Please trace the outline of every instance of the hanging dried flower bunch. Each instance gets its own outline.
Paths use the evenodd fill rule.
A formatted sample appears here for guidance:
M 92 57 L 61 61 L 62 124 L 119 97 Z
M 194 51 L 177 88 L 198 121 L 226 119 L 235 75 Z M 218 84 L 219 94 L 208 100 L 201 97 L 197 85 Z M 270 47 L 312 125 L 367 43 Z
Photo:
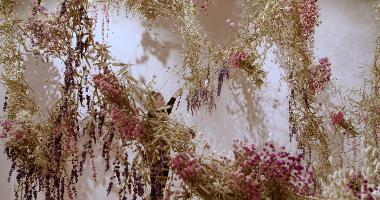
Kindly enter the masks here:
M 221 47 L 209 42 L 199 23 L 198 14 L 207 11 L 207 1 L 184 0 L 160 1 L 135 0 L 119 1 L 102 1 L 101 3 L 134 10 L 150 20 L 162 17 L 172 20 L 183 40 L 183 78 L 189 91 L 188 110 L 194 112 L 206 105 L 210 111 L 214 109 L 223 84 L 234 70 L 241 70 L 248 75 L 254 88 L 264 85 L 265 73 L 261 68 L 269 51 L 275 51 L 278 61 L 285 70 L 286 80 L 289 85 L 289 109 L 290 137 L 296 136 L 298 147 L 302 153 L 294 156 L 270 143 L 261 148 L 235 141 L 233 155 L 218 157 L 206 154 L 199 154 L 200 146 L 192 129 L 156 110 L 151 88 L 136 80 L 126 72 L 114 73 L 111 66 L 128 66 L 114 59 L 106 44 L 96 42 L 93 31 L 96 20 L 88 14 L 96 3 L 83 0 L 62 0 L 58 11 L 49 14 L 40 1 L 32 1 L 32 14 L 26 19 L 19 19 L 13 10 L 17 2 L 10 0 L 0 0 L 0 39 L 0 62 L 3 68 L 2 78 L 7 90 L 4 109 L 7 113 L 6 119 L 1 121 L 2 130 L 0 137 L 5 146 L 5 153 L 12 163 L 9 176 L 16 175 L 16 199 L 36 199 L 43 194 L 46 199 L 78 199 L 76 184 L 84 171 L 85 162 L 91 164 L 93 180 L 97 180 L 96 152 L 100 152 L 106 164 L 105 170 L 112 173 L 107 189 L 108 193 L 117 189 L 121 199 L 154 198 L 153 191 L 163 194 L 168 199 L 192 198 L 232 200 L 243 199 L 380 199 L 380 173 L 378 136 L 380 128 L 380 69 L 379 65 L 380 43 L 378 39 L 370 82 L 364 83 L 361 99 L 350 99 L 351 104 L 359 108 L 346 115 L 343 109 L 332 111 L 330 116 L 322 116 L 316 105 L 316 98 L 322 91 L 327 89 L 331 79 L 331 64 L 327 57 L 315 62 L 313 54 L 313 34 L 318 23 L 319 11 L 316 0 L 249 0 L 244 2 L 242 20 L 235 28 L 235 36 L 231 43 Z M 32 54 L 48 59 L 60 59 L 64 65 L 64 78 L 60 90 L 61 98 L 48 114 L 44 115 L 31 96 L 24 76 L 26 56 Z M 345 166 L 336 167 L 332 153 L 334 142 L 329 138 L 330 134 L 324 123 L 324 118 L 330 118 L 336 134 L 348 138 L 363 139 L 363 169 L 358 172 L 345 173 Z M 180 189 L 167 185 L 170 170 L 170 181 L 179 180 Z M 311 166 L 311 158 L 317 160 Z

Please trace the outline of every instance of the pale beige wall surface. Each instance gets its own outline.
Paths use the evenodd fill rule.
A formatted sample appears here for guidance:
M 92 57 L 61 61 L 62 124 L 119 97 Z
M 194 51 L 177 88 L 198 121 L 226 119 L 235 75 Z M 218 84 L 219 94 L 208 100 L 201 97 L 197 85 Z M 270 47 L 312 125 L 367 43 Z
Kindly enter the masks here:
M 249 140 L 256 143 L 261 143 L 270 138 L 294 151 L 295 147 L 294 143 L 289 144 L 288 131 L 287 90 L 287 86 L 281 79 L 281 69 L 268 58 L 265 69 L 269 72 L 265 88 L 252 94 L 244 96 L 237 96 L 231 92 L 227 84 L 223 87 L 222 96 L 217 105 L 218 109 L 213 113 L 209 114 L 203 111 L 193 116 L 186 112 L 186 104 L 183 98 L 178 109 L 174 113 L 178 120 L 184 120 L 187 124 L 196 126 L 198 132 L 203 134 L 214 150 L 221 151 L 229 151 L 234 138 Z M 373 19 L 372 1 L 366 0 L 320 0 L 321 16 L 322 23 L 317 30 L 315 48 L 317 57 L 329 57 L 332 64 L 334 81 L 349 88 L 360 85 L 362 79 L 357 75 L 372 62 L 374 43 L 378 29 Z M 180 42 L 165 26 L 156 29 L 152 32 L 145 32 L 144 23 L 138 17 L 126 18 L 122 10 L 119 15 L 112 14 L 111 19 L 109 36 L 107 42 L 112 46 L 111 50 L 113 55 L 128 63 L 136 64 L 132 67 L 131 73 L 137 78 L 142 77 L 148 82 L 156 76 L 155 88 L 163 93 L 167 101 L 174 91 L 183 84 L 179 77 L 169 67 L 180 63 Z M 41 63 L 38 59 L 30 58 L 27 64 L 27 78 L 33 90 L 46 95 L 33 94 L 41 107 L 51 105 L 51 101 L 57 98 L 59 94 L 55 92 L 62 70 L 59 62 L 47 63 Z M 236 13 L 240 10 L 234 4 L 239 1 L 225 0 L 219 0 L 217 4 L 210 4 L 209 15 L 201 21 L 213 42 L 222 44 L 228 40 L 229 34 L 227 19 L 236 20 L 240 17 Z M 84 178 L 80 182 L 80 199 L 105 199 L 105 190 L 101 179 L 96 186 L 92 181 Z M 7 181 L 10 164 L 6 159 L 4 154 L 0 154 L 0 200 L 12 199 L 11 185 Z M 235 99 L 245 103 L 247 107 L 239 112 Z M 4 88 L 0 87 L 0 98 L 2 103 L 4 98 Z M 27 7 L 19 9 L 21 13 L 26 11 Z M 51 6 L 55 5 L 55 1 L 48 1 Z M 100 33 L 100 21 L 96 32 Z M 233 79 L 238 78 L 240 74 L 236 74 Z M 115 195 L 108 199 L 117 199 Z M 46 85 L 46 80 L 53 84 Z M 154 33 L 161 33 L 157 37 Z M 231 110 L 238 110 L 235 114 Z

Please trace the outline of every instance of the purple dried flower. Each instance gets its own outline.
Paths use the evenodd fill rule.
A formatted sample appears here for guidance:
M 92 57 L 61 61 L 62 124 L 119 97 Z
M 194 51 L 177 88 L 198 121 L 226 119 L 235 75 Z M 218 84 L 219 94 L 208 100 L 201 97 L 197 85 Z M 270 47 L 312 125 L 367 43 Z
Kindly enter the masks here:
M 217 96 L 220 97 L 221 93 L 222 86 L 225 79 L 229 79 L 229 72 L 227 68 L 223 67 L 222 67 L 219 72 L 218 83 L 217 92 Z

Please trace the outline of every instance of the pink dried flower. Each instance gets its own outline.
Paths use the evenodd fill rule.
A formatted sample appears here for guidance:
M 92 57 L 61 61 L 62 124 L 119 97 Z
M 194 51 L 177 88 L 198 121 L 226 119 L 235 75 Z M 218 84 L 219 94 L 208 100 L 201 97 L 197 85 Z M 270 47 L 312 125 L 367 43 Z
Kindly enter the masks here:
M 326 58 L 321 58 L 319 61 L 319 65 L 317 65 L 311 69 L 310 77 L 309 82 L 309 86 L 312 93 L 314 93 L 317 91 L 322 91 L 327 85 L 330 81 L 331 77 L 331 64 L 328 59 L 328 58 L 324 57 Z
M 179 153 L 173 158 L 172 159 L 171 163 L 171 167 L 180 178 L 185 180 L 193 177 L 197 175 L 196 174 L 200 172 L 200 166 L 192 154 L 186 153 Z
M 334 113 L 332 116 L 331 120 L 333 125 L 338 125 L 342 122 L 344 115 L 345 114 L 341 111 L 337 112 L 339 113 Z
M 32 3 L 33 15 L 36 15 L 38 13 L 42 13 L 44 15 L 48 15 L 48 11 L 47 8 L 38 3 L 36 0 L 32 0 Z
M 107 71 L 103 74 L 98 74 L 93 77 L 93 81 L 94 81 L 96 87 L 99 88 L 102 93 L 106 96 L 112 99 L 116 99 L 119 97 L 120 97 L 122 90 L 120 85 L 116 77 Z
M 376 187 L 373 187 L 369 186 L 368 181 L 369 180 L 366 180 L 360 172 L 349 177 L 349 182 L 347 185 L 347 186 L 355 196 L 359 199 L 363 199 L 374 200 L 378 198 L 374 197 L 372 193 L 376 190 L 378 191 L 380 188 Z
M 315 29 L 315 27 L 319 25 L 320 24 L 319 19 L 319 8 L 317 4 L 317 0 L 301 0 L 299 7 L 299 11 L 301 20 L 302 31 L 302 35 L 305 39 L 309 39 L 312 34 L 314 33 Z
M 58 53 L 55 51 L 67 51 L 65 47 L 67 38 L 67 29 L 64 28 L 63 22 L 69 21 L 69 17 L 66 15 L 61 16 L 58 14 L 49 15 L 47 11 L 44 7 L 40 6 L 36 3 L 32 5 L 33 11 L 31 17 L 28 18 L 28 22 L 26 25 L 30 33 L 31 45 L 39 50 L 48 50 L 48 53 L 53 53 L 51 52 Z
M 143 136 L 143 132 L 142 121 L 136 116 L 132 116 L 127 112 L 118 108 L 114 105 L 111 112 L 111 117 L 114 124 L 116 128 L 116 131 L 124 138 L 128 140 L 136 139 L 142 136 Z
M 236 169 L 231 174 L 233 187 L 239 191 L 248 195 L 250 199 L 261 199 L 262 192 L 269 193 L 274 192 L 278 195 L 281 195 L 281 191 L 289 189 L 298 194 L 307 195 L 312 194 L 313 173 L 309 170 L 305 175 L 303 172 L 304 168 L 301 162 L 303 155 L 292 156 L 282 148 L 280 151 L 276 150 L 273 144 L 267 143 L 263 149 L 264 150 L 258 151 L 253 145 L 248 146 L 243 143 L 234 143 L 234 149 L 235 161 L 234 165 Z M 278 191 L 273 191 L 274 188 Z
M 0 122 L 0 126 L 1 125 L 3 129 L 1 133 L 0 134 L 0 139 L 3 139 L 9 137 L 13 137 L 18 140 L 22 139 L 24 136 L 23 132 L 18 128 L 16 123 L 14 121 L 10 120 L 4 120 Z
M 242 51 L 238 51 L 238 52 L 231 53 L 228 61 L 231 66 L 238 68 L 242 66 L 243 62 L 247 60 L 249 58 L 248 54 Z
M 321 67 L 326 68 L 330 67 L 331 65 L 331 64 L 328 59 L 329 58 L 325 57 L 320 59 L 319 58 L 319 62 L 321 66 Z

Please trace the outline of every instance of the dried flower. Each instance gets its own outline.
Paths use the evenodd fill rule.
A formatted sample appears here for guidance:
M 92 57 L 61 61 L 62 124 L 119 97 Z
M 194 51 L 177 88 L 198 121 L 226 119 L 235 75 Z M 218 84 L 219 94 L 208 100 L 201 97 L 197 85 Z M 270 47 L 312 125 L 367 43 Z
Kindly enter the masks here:
M 3 138 L 3 139 L 6 138 L 12 139 L 13 138 L 17 140 L 21 140 L 24 136 L 23 130 L 22 130 L 16 122 L 12 120 L 4 120 L 0 122 L 0 124 L 3 128 L 3 130 L 0 134 L 0 139 Z
M 322 91 L 330 81 L 331 77 L 331 64 L 328 59 L 328 58 L 324 57 L 326 58 L 321 58 L 319 61 L 319 65 L 314 66 L 311 70 L 309 81 L 309 83 L 310 91 L 311 91 L 313 95 L 315 92 Z
M 236 68 L 242 67 L 241 66 L 245 60 L 246 61 L 249 57 L 248 54 L 242 51 L 236 51 L 238 52 L 234 52 L 230 54 L 228 62 L 229 64 L 230 65 Z
M 313 181 L 313 175 L 311 171 L 307 171 L 306 176 L 302 173 L 305 169 L 302 165 L 302 155 L 292 156 L 282 148 L 279 152 L 275 149 L 274 145 L 270 143 L 266 143 L 265 147 L 262 151 L 258 151 L 253 145 L 248 146 L 243 143 L 234 142 L 234 147 L 235 163 L 232 165 L 236 166 L 236 170 L 231 173 L 231 177 L 233 181 L 233 186 L 240 192 L 249 194 L 250 198 L 248 199 L 259 199 L 264 197 L 261 195 L 279 195 L 283 197 L 291 191 L 297 194 L 308 195 L 312 195 Z
M 33 15 L 36 15 L 37 13 L 41 13 L 47 16 L 48 14 L 47 8 L 43 6 L 36 0 L 32 0 L 32 5 Z
M 10 120 L 3 120 L 5 121 L 1 121 L 1 125 L 3 128 L 3 130 L 0 135 L 0 138 L 6 138 L 11 132 L 13 128 L 14 124 L 14 122 Z
M 122 137 L 128 140 L 137 139 L 143 135 L 142 121 L 136 116 L 131 115 L 127 112 L 120 109 L 115 106 L 112 107 L 111 116 L 112 120 L 115 125 L 116 129 L 116 131 L 120 133 Z
M 302 34 L 305 39 L 309 39 L 314 33 L 315 29 L 315 27 L 319 25 L 321 23 L 318 21 L 319 17 L 319 8 L 317 4 L 317 0 L 302 0 L 300 1 L 299 10 L 301 19 L 302 29 Z
M 218 80 L 217 95 L 219 97 L 221 93 L 222 86 L 225 79 L 229 79 L 229 72 L 227 68 L 224 67 L 220 69 L 219 74 Z
M 206 104 L 208 106 L 207 108 L 209 112 L 213 111 L 216 107 L 216 103 L 215 99 L 214 92 L 213 90 L 210 91 L 206 88 L 202 88 L 194 90 L 192 95 L 190 95 L 186 98 L 187 102 L 187 110 L 193 112 L 199 110 L 202 106 Z
M 171 167 L 180 178 L 185 180 L 187 179 L 196 177 L 197 175 L 201 170 L 200 166 L 197 162 L 195 157 L 191 154 L 187 153 L 180 153 L 178 154 L 172 158 L 171 165 Z
M 106 170 L 112 169 L 114 174 L 107 190 L 110 192 L 114 184 L 118 184 L 120 199 L 143 197 L 147 179 L 146 170 L 151 158 L 146 153 L 165 147 L 177 153 L 170 165 L 186 185 L 182 196 L 191 197 L 188 191 L 206 199 L 302 199 L 313 194 L 314 174 L 302 164 L 303 155 L 293 156 L 283 148 L 279 150 L 268 142 L 262 150 L 241 143 L 234 146 L 234 158 L 223 157 L 219 159 L 193 153 L 196 145 L 191 139 L 188 128 L 171 118 L 147 120 L 147 116 L 152 107 L 144 98 L 148 93 L 146 88 L 140 88 L 136 80 L 125 73 L 125 86 L 104 66 L 115 61 L 110 54 L 107 46 L 94 42 L 93 24 L 97 22 L 88 15 L 89 1 L 73 0 L 62 0 L 60 9 L 54 14 L 48 14 L 40 1 L 34 0 L 32 6 L 32 16 L 26 21 L 13 20 L 10 16 L 14 5 L 14 0 L 3 0 L 0 6 L 0 16 L 3 20 L 0 27 L 1 35 L 0 62 L 5 66 L 4 77 L 7 90 L 8 119 L 2 123 L 3 129 L 0 137 L 6 138 L 6 153 L 12 162 L 10 174 L 15 170 L 17 185 L 16 199 L 36 199 L 39 191 L 45 194 L 45 199 L 62 199 L 66 196 L 73 200 L 76 194 L 75 187 L 89 153 L 94 179 L 97 175 L 94 162 L 96 146 L 103 146 L 102 155 L 106 163 Z M 241 23 L 226 22 L 237 28 L 232 43 L 220 48 L 207 41 L 207 35 L 202 31 L 197 14 L 207 10 L 207 0 L 177 1 L 128 0 L 120 4 L 116 1 L 106 1 L 103 5 L 104 16 L 101 31 L 104 39 L 108 33 L 111 5 L 125 5 L 129 8 L 135 8 L 141 14 L 149 18 L 167 17 L 177 25 L 184 42 L 184 72 L 190 94 L 187 100 L 191 111 L 198 109 L 206 103 L 210 111 L 216 107 L 215 98 L 220 95 L 223 81 L 229 77 L 229 70 L 223 67 L 227 62 L 232 67 L 245 71 L 258 87 L 263 84 L 264 72 L 261 68 L 267 54 L 272 48 L 278 48 L 278 60 L 284 68 L 291 92 L 289 100 L 291 131 L 299 134 L 296 141 L 301 148 L 309 147 L 321 154 L 322 162 L 330 154 L 329 141 L 318 114 L 312 107 L 315 103 L 313 95 L 326 87 L 331 77 L 331 65 L 327 58 L 320 59 L 318 65 L 308 68 L 312 60 L 312 36 L 318 23 L 318 8 L 316 0 L 290 1 L 286 0 L 254 1 L 245 3 Z M 24 54 L 36 53 L 44 57 L 64 60 L 65 68 L 62 98 L 57 107 L 52 108 L 51 117 L 42 123 L 36 123 L 34 119 L 39 108 L 32 104 L 33 100 L 29 98 L 23 74 Z M 346 190 L 350 190 L 358 198 L 370 199 L 377 187 L 379 164 L 377 159 L 366 159 L 362 177 L 354 177 L 341 180 L 335 179 L 333 185 L 340 182 Z M 339 125 L 353 136 L 360 135 L 353 123 L 345 122 L 343 112 L 333 114 L 331 121 L 335 125 Z M 371 111 L 368 125 L 375 131 L 372 137 L 377 135 L 377 114 L 373 105 L 369 108 L 365 104 L 362 110 Z M 80 135 L 80 113 L 82 106 L 85 94 L 89 121 Z M 95 96 L 91 97 L 92 89 L 87 77 L 100 70 L 104 72 L 93 77 Z M 144 133 L 142 126 L 152 128 L 154 134 L 140 140 Z M 135 151 L 132 167 L 128 165 L 128 157 L 122 153 Z M 378 88 L 379 77 L 374 73 L 374 88 Z M 115 142 L 114 138 L 128 140 L 136 140 L 132 142 Z M 134 106 L 141 106 L 142 115 L 135 111 Z M 307 88 L 299 86 L 299 82 L 309 84 Z M 325 178 L 326 173 L 320 173 L 318 178 Z M 23 48 L 30 43 L 33 49 Z M 363 99 L 368 102 L 377 98 Z M 374 158 L 379 156 L 373 150 Z M 99 90 L 104 95 L 96 95 Z M 81 147 L 83 139 L 88 139 Z M 158 142 L 165 145 L 157 146 Z M 378 72 L 376 65 L 374 72 Z
M 118 81 L 116 77 L 112 75 L 107 71 L 103 74 L 98 74 L 93 77 L 93 81 L 94 81 L 96 87 L 100 89 L 103 94 L 112 99 L 116 99 L 120 97 L 121 93 L 121 88 Z
M 345 114 L 341 111 L 337 112 L 339 113 L 333 113 L 332 116 L 331 120 L 332 124 L 336 126 L 337 125 L 338 125 L 342 122 L 344 115 Z

